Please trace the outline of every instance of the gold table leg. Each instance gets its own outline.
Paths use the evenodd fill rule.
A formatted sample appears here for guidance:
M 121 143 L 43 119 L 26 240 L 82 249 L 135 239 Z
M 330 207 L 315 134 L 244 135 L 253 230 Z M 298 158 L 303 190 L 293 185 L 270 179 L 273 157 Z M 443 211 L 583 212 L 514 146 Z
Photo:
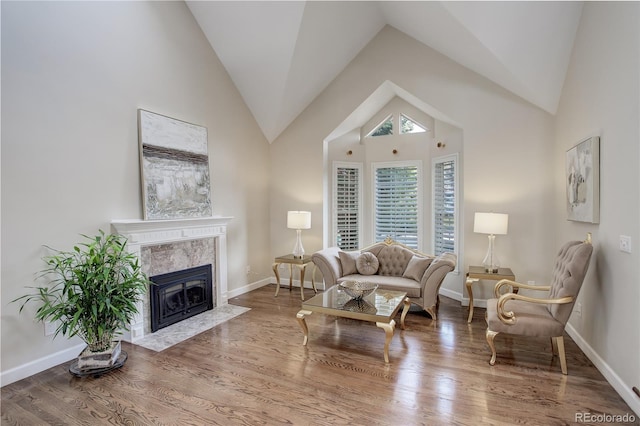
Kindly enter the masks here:
M 294 270 L 299 268 L 300 274 L 301 300 L 304 300 L 304 282 L 306 270 L 308 263 L 302 264 L 296 264 L 292 263 L 284 262 L 288 264 L 290 269 L 289 280 L 289 289 L 291 292 L 293 288 Z M 276 288 L 275 297 L 278 296 L 281 285 L 281 281 L 279 271 L 279 267 L 283 262 L 275 262 L 272 267 L 274 274 L 276 278 Z M 317 289 L 315 283 L 315 275 L 316 265 L 314 264 L 312 279 L 312 286 L 315 293 L 317 294 Z
M 289 286 L 289 291 L 292 291 L 293 273 L 293 264 L 289 264 L 290 268 Z
M 277 297 L 279 292 L 280 286 L 280 277 L 278 272 L 278 268 L 280 264 L 281 263 L 273 263 L 272 268 L 274 272 L 274 274 L 276 278 L 276 288 L 275 297 Z
M 472 286 L 474 282 L 478 281 L 478 279 L 468 278 L 467 279 L 465 284 L 469 295 L 469 308 L 468 323 L 471 323 L 473 316 L 474 310 L 473 299 Z
M 308 342 L 308 327 L 305 320 L 305 315 L 308 315 L 307 316 L 312 314 L 312 312 L 307 310 L 301 310 L 297 313 L 296 317 L 299 324 L 302 329 L 304 334 L 303 345 L 306 346 Z
M 300 272 L 300 284 L 301 296 L 301 300 L 304 301 L 304 279 L 306 267 L 306 264 L 299 266 Z
M 314 262 L 312 272 L 312 286 L 315 293 L 317 294 L 317 291 L 315 283 L 315 276 L 317 265 L 316 266 Z
M 407 297 L 403 300 L 404 305 L 403 310 L 401 316 L 401 329 L 405 330 L 405 318 L 410 309 L 411 303 L 410 299 Z
M 376 326 L 383 329 L 385 332 L 385 336 L 384 355 L 385 363 L 389 363 L 389 346 L 394 333 L 395 325 L 395 320 L 392 319 L 389 323 L 376 322 Z

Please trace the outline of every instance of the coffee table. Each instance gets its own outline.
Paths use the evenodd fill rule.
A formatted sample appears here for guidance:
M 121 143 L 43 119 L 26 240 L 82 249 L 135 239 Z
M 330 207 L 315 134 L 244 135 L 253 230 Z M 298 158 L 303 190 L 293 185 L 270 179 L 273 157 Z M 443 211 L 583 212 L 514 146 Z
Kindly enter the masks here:
M 302 308 L 297 314 L 297 319 L 304 333 L 303 345 L 307 345 L 309 331 L 304 317 L 316 312 L 333 316 L 373 322 L 385 331 L 384 361 L 389 364 L 389 345 L 394 334 L 396 324 L 394 318 L 402 306 L 404 306 L 401 316 L 401 329 L 405 328 L 405 317 L 409 310 L 411 303 L 405 292 L 379 289 L 360 300 L 353 299 L 336 285 L 302 303 Z

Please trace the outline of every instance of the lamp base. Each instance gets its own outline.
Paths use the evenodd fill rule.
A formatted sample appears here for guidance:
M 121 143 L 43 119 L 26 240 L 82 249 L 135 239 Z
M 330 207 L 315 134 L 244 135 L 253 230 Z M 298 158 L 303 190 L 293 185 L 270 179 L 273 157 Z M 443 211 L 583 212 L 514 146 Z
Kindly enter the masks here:
M 487 253 L 482 263 L 483 267 L 485 268 L 485 272 L 490 273 L 498 273 L 500 263 L 497 256 L 494 251 L 495 239 L 495 235 L 491 234 L 492 235 L 488 235 L 489 243 Z
M 299 259 L 303 258 L 305 252 L 302 244 L 301 235 L 301 231 L 302 230 L 298 229 L 296 231 L 297 235 L 296 242 L 293 249 L 293 254 L 294 258 L 298 258 Z

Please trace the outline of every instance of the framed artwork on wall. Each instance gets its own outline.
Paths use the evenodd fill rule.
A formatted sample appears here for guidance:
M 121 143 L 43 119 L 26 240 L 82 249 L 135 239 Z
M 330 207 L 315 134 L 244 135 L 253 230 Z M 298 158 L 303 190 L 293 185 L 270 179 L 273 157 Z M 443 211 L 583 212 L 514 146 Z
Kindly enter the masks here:
M 144 110 L 138 109 L 138 119 L 143 207 L 145 220 L 158 219 L 172 219 L 202 217 L 212 217 L 209 170 L 207 128 Z
M 566 152 L 566 196 L 567 216 L 568 220 L 599 224 L 599 143 L 599 137 L 589 137 Z

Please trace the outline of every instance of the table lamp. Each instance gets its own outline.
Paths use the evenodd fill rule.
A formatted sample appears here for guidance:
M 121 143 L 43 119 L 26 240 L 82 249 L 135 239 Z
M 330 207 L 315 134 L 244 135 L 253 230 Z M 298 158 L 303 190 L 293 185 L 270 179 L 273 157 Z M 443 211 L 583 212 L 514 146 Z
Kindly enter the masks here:
M 301 235 L 301 229 L 311 229 L 311 212 L 307 211 L 288 211 L 287 218 L 287 227 L 290 229 L 296 229 L 297 237 L 295 245 L 293 249 L 293 254 L 295 258 L 302 258 L 304 254 L 304 249 L 302 244 Z
M 495 235 L 506 235 L 508 227 L 508 214 L 494 213 L 480 213 L 476 212 L 474 219 L 474 232 L 477 233 L 488 234 L 489 244 L 487 253 L 482 263 L 487 273 L 497 273 L 500 263 L 495 252 Z

